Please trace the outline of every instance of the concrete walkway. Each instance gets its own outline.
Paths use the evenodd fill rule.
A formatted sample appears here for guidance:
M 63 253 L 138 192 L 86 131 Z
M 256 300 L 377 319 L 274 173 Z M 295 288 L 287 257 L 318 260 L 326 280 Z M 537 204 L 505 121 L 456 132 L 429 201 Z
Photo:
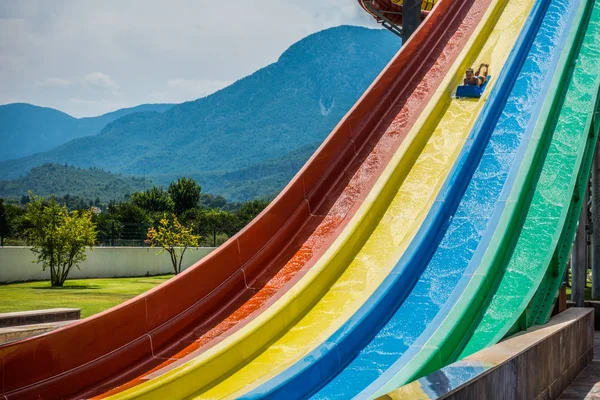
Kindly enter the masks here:
M 600 400 L 600 331 L 595 331 L 594 340 L 594 359 L 588 366 L 562 394 L 559 398 L 559 400 L 578 400 L 589 399 Z

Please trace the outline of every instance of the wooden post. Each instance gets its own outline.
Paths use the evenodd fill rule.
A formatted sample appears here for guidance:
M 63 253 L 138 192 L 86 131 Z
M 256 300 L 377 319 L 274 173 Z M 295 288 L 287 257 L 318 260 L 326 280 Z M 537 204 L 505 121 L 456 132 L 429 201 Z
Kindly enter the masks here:
M 558 303 L 558 313 L 560 313 L 566 310 L 567 308 L 567 303 L 566 288 L 565 286 L 561 286 L 559 290 Z

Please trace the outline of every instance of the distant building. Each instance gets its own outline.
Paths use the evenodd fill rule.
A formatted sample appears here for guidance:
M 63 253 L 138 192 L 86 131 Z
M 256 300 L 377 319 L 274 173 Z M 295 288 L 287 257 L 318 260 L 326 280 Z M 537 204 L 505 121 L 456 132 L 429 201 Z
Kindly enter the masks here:
M 98 215 L 102 213 L 102 211 L 99 207 L 93 206 L 91 206 L 90 209 L 95 215 Z

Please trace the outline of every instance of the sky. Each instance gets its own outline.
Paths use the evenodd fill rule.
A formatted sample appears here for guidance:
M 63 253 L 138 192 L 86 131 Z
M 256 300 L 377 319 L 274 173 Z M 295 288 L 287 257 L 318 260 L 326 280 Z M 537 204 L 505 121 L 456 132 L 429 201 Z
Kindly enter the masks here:
M 177 103 L 203 97 L 275 61 L 291 45 L 309 34 L 342 24 L 378 27 L 354 0 L 245 0 L 226 1 L 202 0 L 0 0 L 0 104 L 24 102 L 58 109 L 76 117 L 95 116 L 117 109 L 145 103 Z

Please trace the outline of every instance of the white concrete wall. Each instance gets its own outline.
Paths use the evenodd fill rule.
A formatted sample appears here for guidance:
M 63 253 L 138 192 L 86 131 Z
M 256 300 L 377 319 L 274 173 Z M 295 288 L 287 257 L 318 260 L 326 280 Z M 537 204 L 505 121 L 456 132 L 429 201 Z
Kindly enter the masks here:
M 159 256 L 156 255 L 160 249 L 139 247 L 96 247 L 87 251 L 87 259 L 79 265 L 80 269 L 74 267 L 69 274 L 69 279 L 87 278 L 130 277 L 173 273 L 173 268 L 168 253 L 164 253 Z M 9 282 L 43 280 L 50 280 L 50 270 L 42 271 L 42 266 L 33 262 L 37 258 L 31 251 L 29 247 L 0 247 L 0 283 Z M 210 253 L 215 248 L 193 248 L 186 251 L 182 265 L 182 270 L 187 268 Z

